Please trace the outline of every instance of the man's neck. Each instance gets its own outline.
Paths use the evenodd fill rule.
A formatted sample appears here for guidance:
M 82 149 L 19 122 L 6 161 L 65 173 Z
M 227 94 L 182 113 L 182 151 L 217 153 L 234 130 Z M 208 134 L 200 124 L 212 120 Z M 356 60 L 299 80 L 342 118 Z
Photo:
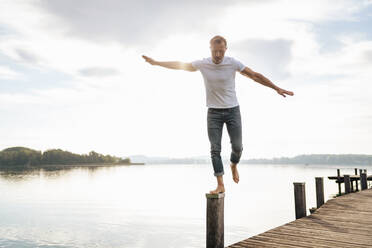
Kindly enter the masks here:
M 222 60 L 217 63 L 215 59 L 212 57 L 212 60 L 214 64 L 219 64 L 223 61 L 224 57 L 221 59 Z

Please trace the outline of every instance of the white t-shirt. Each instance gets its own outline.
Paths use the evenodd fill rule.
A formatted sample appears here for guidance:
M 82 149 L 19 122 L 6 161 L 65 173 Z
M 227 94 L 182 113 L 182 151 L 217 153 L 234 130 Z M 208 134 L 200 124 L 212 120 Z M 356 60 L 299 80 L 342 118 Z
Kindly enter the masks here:
M 246 67 L 241 62 L 232 57 L 224 56 L 224 57 L 221 63 L 217 64 L 213 62 L 211 57 L 205 58 L 201 60 L 196 60 L 191 63 L 193 67 L 200 71 L 203 75 L 206 92 L 206 106 L 213 108 L 230 108 L 239 105 L 236 95 L 235 88 L 235 77 L 236 71 L 241 71 Z

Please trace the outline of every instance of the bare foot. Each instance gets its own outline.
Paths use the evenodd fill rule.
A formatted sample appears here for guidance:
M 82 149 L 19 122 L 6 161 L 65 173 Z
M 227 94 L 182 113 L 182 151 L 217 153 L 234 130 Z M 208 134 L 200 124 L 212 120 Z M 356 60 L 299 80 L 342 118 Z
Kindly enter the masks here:
M 218 185 L 216 189 L 215 190 L 211 190 L 210 193 L 211 194 L 216 194 L 225 192 L 225 190 L 224 185 Z
M 237 164 L 232 163 L 230 166 L 231 166 L 232 174 L 234 182 L 237 183 L 239 182 L 239 174 L 237 168 Z

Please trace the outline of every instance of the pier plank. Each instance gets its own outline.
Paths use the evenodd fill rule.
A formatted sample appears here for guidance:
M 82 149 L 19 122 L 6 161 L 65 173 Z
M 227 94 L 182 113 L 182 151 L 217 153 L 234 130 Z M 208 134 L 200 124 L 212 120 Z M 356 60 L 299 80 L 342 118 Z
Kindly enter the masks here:
M 231 245 L 227 247 L 234 248 L 259 247 L 280 247 L 291 248 L 296 247 L 300 248 L 317 247 L 352 247 L 359 248 L 372 247 L 372 189 L 365 190 L 343 195 L 329 200 L 319 208 L 312 214 L 298 219 L 274 228 Z M 355 175 L 350 175 L 351 179 Z

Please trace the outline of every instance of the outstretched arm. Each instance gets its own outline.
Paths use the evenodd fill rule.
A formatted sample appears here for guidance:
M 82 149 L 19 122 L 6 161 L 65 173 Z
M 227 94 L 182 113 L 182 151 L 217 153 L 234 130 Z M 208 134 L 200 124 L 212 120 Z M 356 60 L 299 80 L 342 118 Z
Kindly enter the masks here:
M 293 92 L 282 89 L 277 86 L 271 82 L 271 81 L 261 74 L 254 71 L 247 67 L 245 67 L 243 71 L 239 72 L 243 75 L 248 77 L 261 84 L 271 88 L 277 91 L 277 93 L 283 96 L 283 97 L 287 97 L 286 96 L 285 94 L 293 96 L 294 94 Z
M 196 71 L 197 69 L 192 66 L 191 63 L 187 63 L 176 61 L 170 61 L 164 62 L 156 61 L 153 59 L 144 55 L 141 56 L 146 60 L 146 61 L 152 65 L 158 65 L 166 68 L 179 70 L 192 71 Z

